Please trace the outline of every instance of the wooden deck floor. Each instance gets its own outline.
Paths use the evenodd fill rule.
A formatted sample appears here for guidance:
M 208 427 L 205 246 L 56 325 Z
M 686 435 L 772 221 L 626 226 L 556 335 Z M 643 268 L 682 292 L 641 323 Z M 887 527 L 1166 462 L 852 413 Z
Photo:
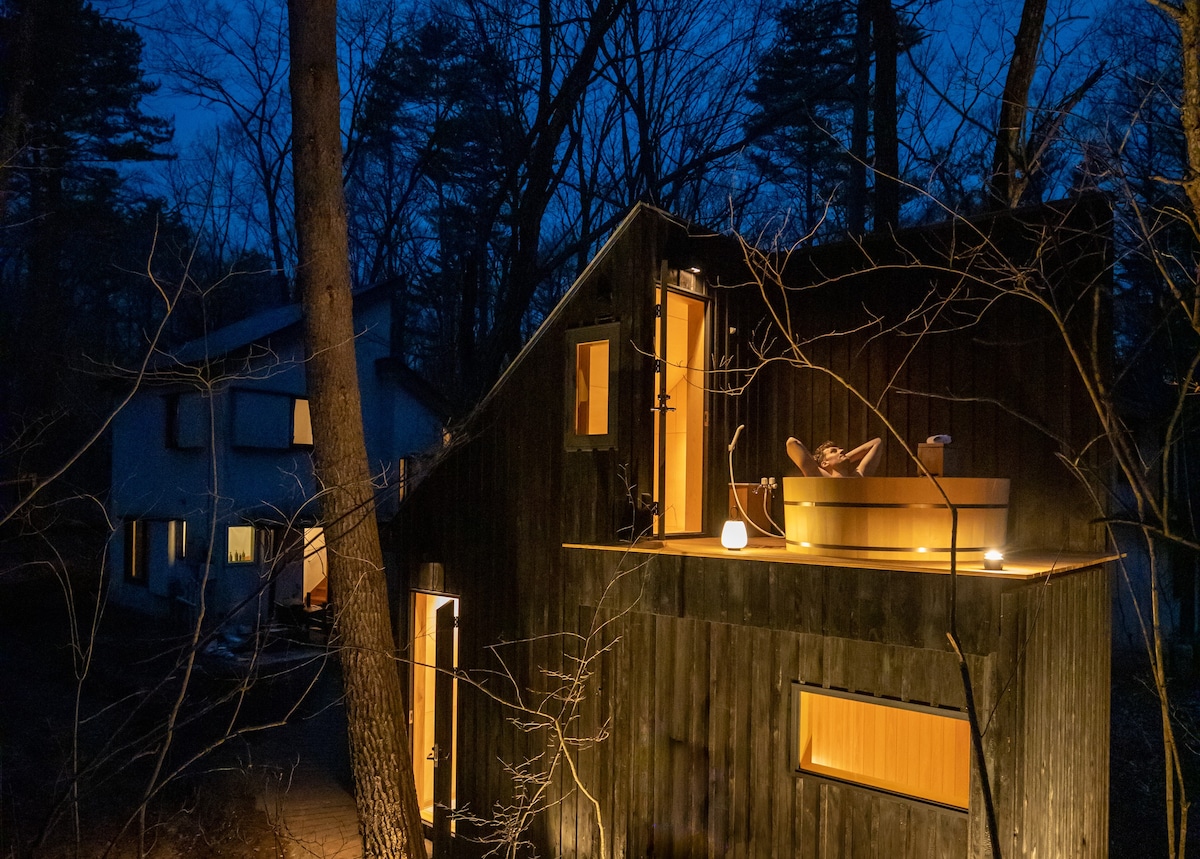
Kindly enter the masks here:
M 717 537 L 670 537 L 664 540 L 643 539 L 632 545 L 564 544 L 564 548 L 569 548 L 653 554 L 662 554 L 834 567 L 898 570 L 947 575 L 950 571 L 948 562 L 933 561 L 929 562 L 903 559 L 889 560 L 854 559 L 789 552 L 782 537 L 751 537 L 745 549 L 733 551 L 723 548 Z M 1028 551 L 1006 555 L 1003 571 L 984 570 L 979 562 L 959 563 L 957 571 L 960 575 L 1020 579 L 1035 579 L 1067 573 L 1117 559 L 1117 554 L 1058 553 L 1042 551 Z

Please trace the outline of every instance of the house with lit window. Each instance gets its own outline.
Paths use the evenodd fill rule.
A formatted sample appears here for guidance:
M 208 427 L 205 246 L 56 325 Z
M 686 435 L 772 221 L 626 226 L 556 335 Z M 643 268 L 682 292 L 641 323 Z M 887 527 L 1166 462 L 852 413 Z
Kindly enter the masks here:
M 496 833 L 485 820 L 537 798 L 523 836 L 541 856 L 593 856 L 630 856 L 990 857 L 989 805 L 1005 857 L 1107 855 L 1111 562 L 1092 505 L 1106 468 L 1090 441 L 1098 431 L 1060 338 L 1033 303 L 1002 287 L 1019 267 L 1059 300 L 1074 300 L 1107 275 L 1104 204 L 1086 200 L 780 255 L 702 230 L 642 204 L 627 216 L 480 405 L 458 440 L 409 494 L 391 525 L 392 546 L 404 555 L 394 587 L 400 651 L 406 660 L 418 791 L 438 856 L 480 856 Z M 805 475 L 787 453 L 791 437 L 813 451 L 828 438 L 847 450 L 878 437 L 874 474 L 848 479 Z M 730 519 L 746 538 L 720 540 Z M 1081 327 L 1099 306 L 1079 301 Z M 976 717 L 982 758 L 974 750 L 970 717 Z M 536 775 L 557 762 L 544 786 Z
M 157 362 L 148 380 L 115 419 L 112 434 L 112 483 L 110 511 L 117 528 L 110 547 L 110 595 L 117 602 L 147 613 L 193 617 L 203 596 L 208 617 L 236 616 L 243 629 L 278 606 L 321 607 L 328 597 L 323 544 L 311 458 L 314 441 L 309 415 L 299 305 L 290 305 L 258 313 L 188 344 Z M 368 454 L 379 491 L 378 512 L 385 519 L 395 511 L 412 458 L 440 443 L 444 413 L 419 379 L 392 357 L 388 290 L 377 286 L 355 294 L 356 350 Z

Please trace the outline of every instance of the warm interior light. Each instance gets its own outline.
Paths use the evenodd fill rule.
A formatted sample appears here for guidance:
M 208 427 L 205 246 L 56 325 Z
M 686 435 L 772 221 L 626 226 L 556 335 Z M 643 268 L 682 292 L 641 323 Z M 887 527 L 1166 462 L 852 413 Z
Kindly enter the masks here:
M 721 542 L 723 547 L 730 550 L 740 550 L 747 545 L 748 537 L 745 523 L 739 519 L 730 519 L 725 521 L 722 531 Z
M 984 568 L 988 570 L 1002 570 L 1004 557 L 1000 550 L 993 549 L 986 552 L 984 558 Z

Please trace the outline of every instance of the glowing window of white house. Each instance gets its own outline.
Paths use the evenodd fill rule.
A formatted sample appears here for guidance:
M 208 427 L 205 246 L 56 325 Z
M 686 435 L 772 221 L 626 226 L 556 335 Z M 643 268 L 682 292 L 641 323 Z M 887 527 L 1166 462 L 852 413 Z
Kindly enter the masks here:
M 227 533 L 227 563 L 234 564 L 252 563 L 256 560 L 255 555 L 255 527 L 247 525 L 228 526 Z
M 149 575 L 150 559 L 149 522 L 142 520 L 127 520 L 124 525 L 124 571 L 126 580 L 139 584 L 147 584 Z
M 794 760 L 797 771 L 833 778 L 952 807 L 968 808 L 970 780 L 970 734 L 965 712 L 910 704 L 797 684 L 794 688 Z
M 313 436 L 308 398 L 296 398 L 293 403 L 293 421 L 292 444 L 299 446 L 311 446 L 313 442 Z
M 170 520 L 167 524 L 167 558 L 170 566 L 186 559 L 187 551 L 187 525 L 186 520 Z

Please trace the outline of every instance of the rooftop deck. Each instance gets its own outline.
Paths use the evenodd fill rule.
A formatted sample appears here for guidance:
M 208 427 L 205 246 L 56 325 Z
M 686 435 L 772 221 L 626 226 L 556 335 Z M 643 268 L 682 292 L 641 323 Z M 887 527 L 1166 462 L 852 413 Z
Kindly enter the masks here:
M 679 537 L 660 540 L 643 539 L 634 544 L 563 544 L 564 548 L 651 554 L 659 554 L 817 566 L 906 571 L 943 575 L 950 574 L 950 564 L 944 561 L 886 560 L 852 559 L 789 552 L 782 537 L 751 537 L 746 548 L 739 550 L 724 549 L 717 537 Z M 957 570 L 958 575 L 1018 580 L 1032 580 L 1068 573 L 1118 559 L 1119 555 L 1112 553 L 1057 553 L 1049 551 L 1023 551 L 1006 554 L 1002 570 L 987 570 L 977 561 L 959 562 Z

